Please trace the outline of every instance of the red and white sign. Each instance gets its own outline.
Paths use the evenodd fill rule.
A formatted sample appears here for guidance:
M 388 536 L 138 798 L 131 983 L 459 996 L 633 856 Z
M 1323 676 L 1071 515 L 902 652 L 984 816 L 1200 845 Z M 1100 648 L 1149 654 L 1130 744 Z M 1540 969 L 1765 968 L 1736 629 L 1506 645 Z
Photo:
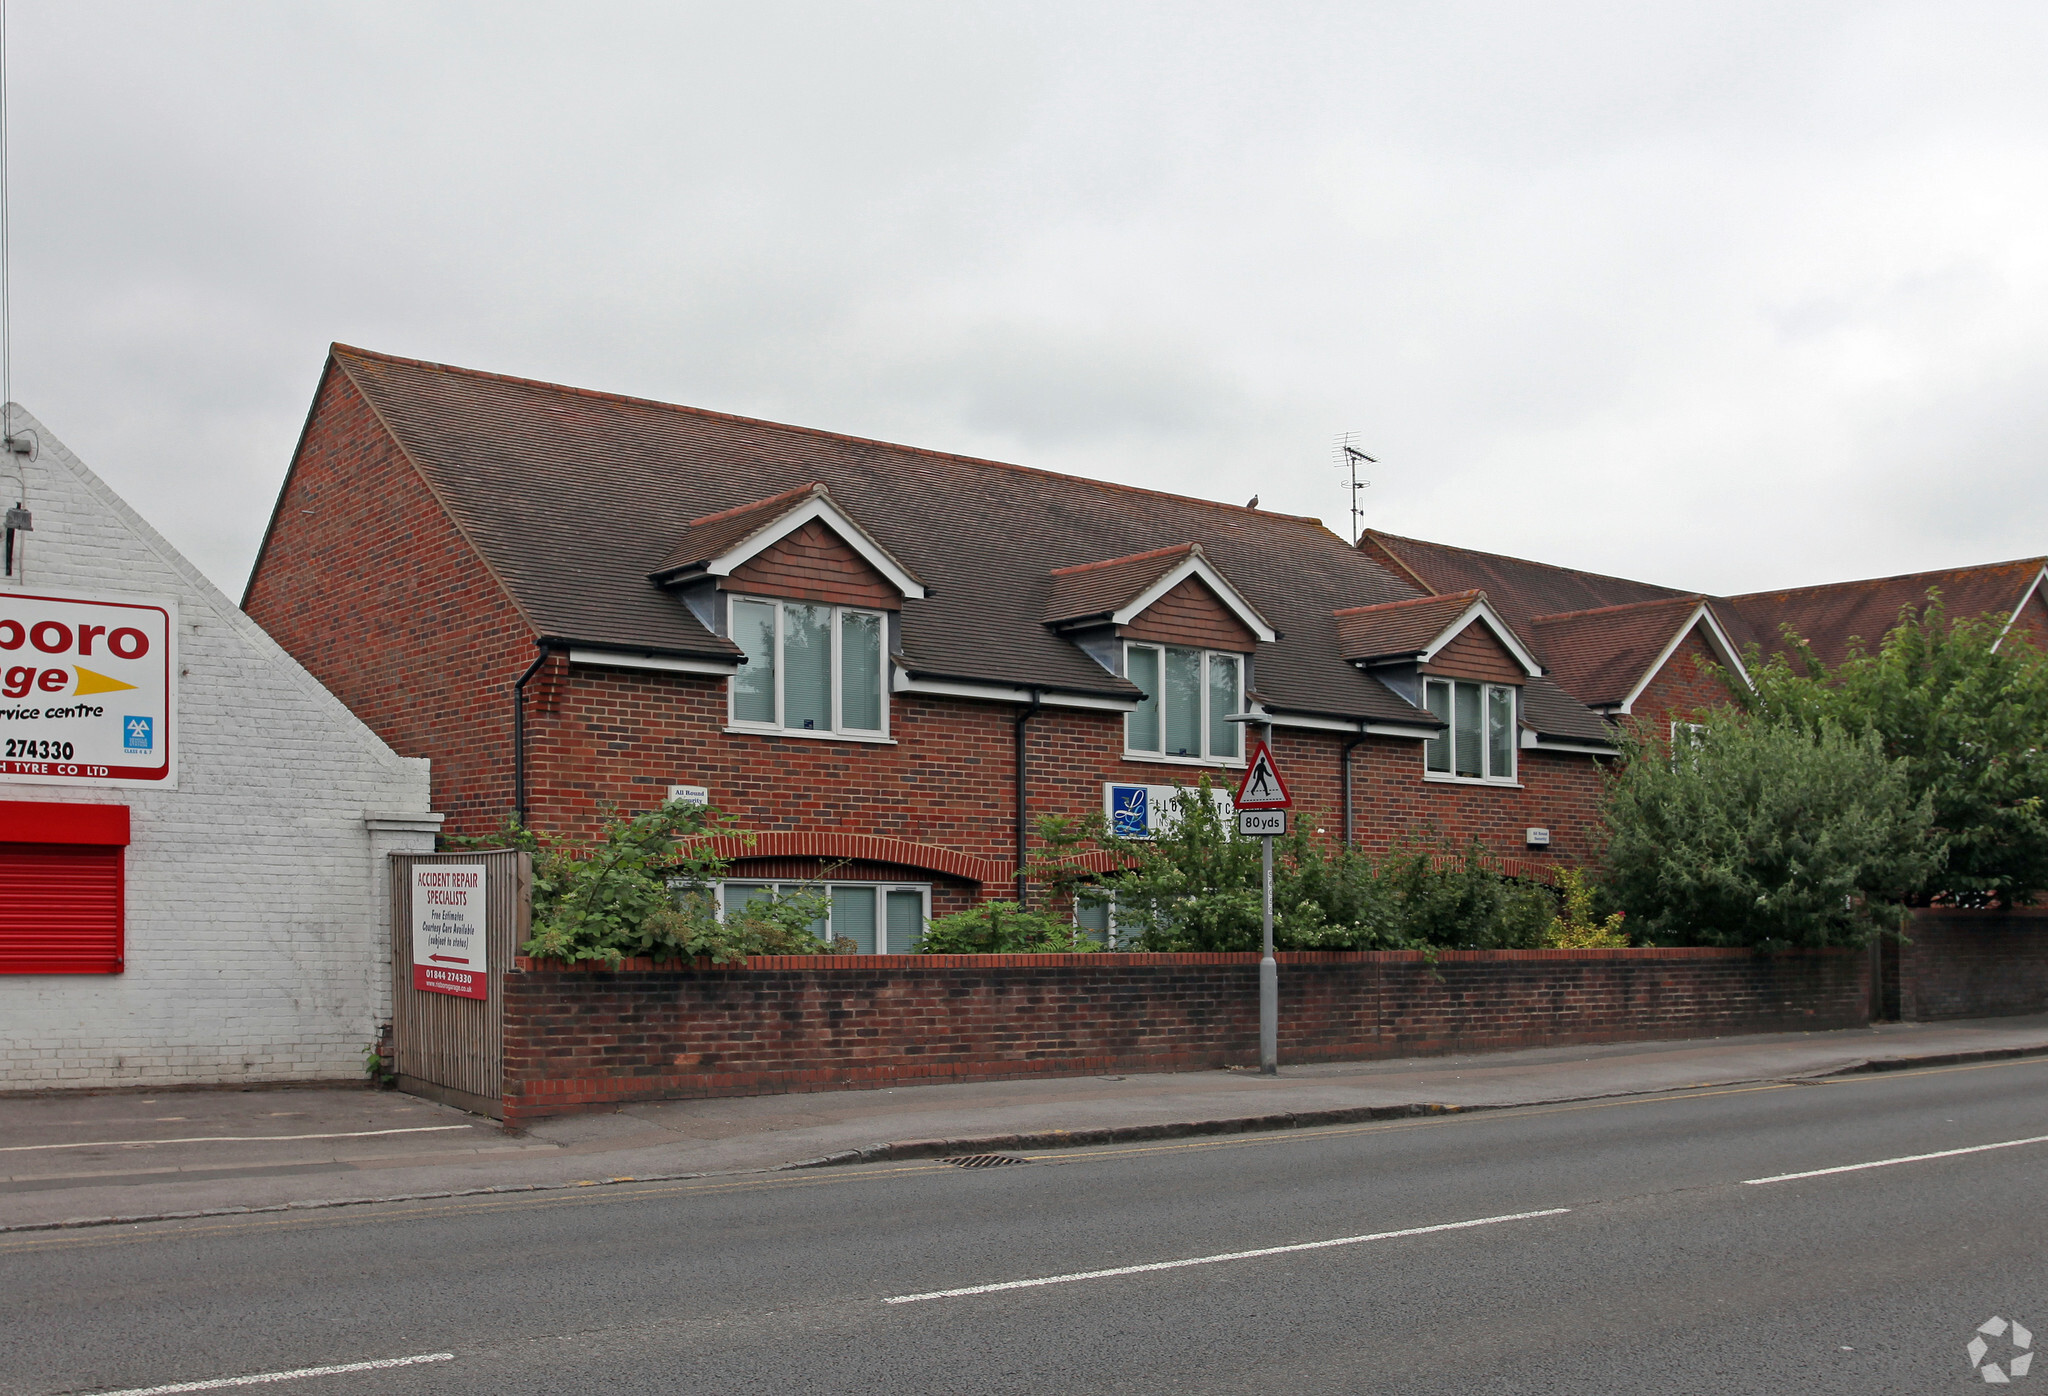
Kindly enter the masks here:
M 481 999 L 488 997 L 484 864 L 420 863 L 412 866 L 412 901 L 413 987 L 418 990 Z
M 174 787 L 175 783 L 177 609 L 175 601 L 144 598 L 107 598 L 49 594 L 0 594 L 0 782 Z
M 1261 740 L 1254 745 L 1245 775 L 1234 800 L 1237 810 L 1284 810 L 1291 807 L 1291 797 L 1265 742 Z

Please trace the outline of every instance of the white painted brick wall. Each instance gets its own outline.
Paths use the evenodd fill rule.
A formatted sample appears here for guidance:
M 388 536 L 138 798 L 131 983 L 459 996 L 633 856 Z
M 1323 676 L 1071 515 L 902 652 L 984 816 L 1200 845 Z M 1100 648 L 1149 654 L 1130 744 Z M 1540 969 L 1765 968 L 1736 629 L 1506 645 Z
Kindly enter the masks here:
M 173 790 L 0 782 L 0 799 L 127 803 L 134 827 L 127 860 L 126 965 L 120 975 L 0 975 L 0 1090 L 70 1086 L 296 1080 L 361 1076 L 362 1051 L 391 1012 L 388 937 L 379 862 L 385 852 L 430 850 L 431 833 L 370 832 L 366 814 L 424 814 L 429 808 L 428 761 L 397 756 L 41 426 L 17 408 L 13 421 L 40 438 L 35 462 L 0 456 L 0 492 L 23 488 L 35 523 L 11 586 L 92 594 L 174 597 L 181 610 L 177 789 Z

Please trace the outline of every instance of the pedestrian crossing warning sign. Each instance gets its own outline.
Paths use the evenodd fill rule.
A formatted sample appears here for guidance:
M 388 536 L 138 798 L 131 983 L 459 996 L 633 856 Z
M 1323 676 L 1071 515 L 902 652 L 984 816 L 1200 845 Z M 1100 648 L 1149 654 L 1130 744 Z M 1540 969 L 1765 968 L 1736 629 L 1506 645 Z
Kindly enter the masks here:
M 1236 795 L 1235 804 L 1238 809 L 1286 809 L 1291 807 L 1291 797 L 1264 741 L 1259 741 L 1254 745 L 1244 779 Z

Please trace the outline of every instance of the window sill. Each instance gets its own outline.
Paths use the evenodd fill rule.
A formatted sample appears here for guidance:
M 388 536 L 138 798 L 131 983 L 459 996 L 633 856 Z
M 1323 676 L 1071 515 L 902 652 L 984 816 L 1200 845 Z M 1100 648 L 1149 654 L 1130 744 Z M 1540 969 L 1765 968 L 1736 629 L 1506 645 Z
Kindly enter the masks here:
M 1123 752 L 1123 761 L 1127 763 L 1142 763 L 1232 769 L 1242 769 L 1246 766 L 1243 758 L 1209 758 L 1187 757 L 1144 752 L 1127 751 Z
M 1522 789 L 1524 785 L 1517 779 L 1509 780 L 1475 777 L 1465 777 L 1425 772 L 1423 779 L 1426 783 L 1510 789 Z
M 728 734 L 745 735 L 772 738 L 792 738 L 875 745 L 897 745 L 897 740 L 886 735 L 866 735 L 849 733 L 728 724 L 723 730 Z

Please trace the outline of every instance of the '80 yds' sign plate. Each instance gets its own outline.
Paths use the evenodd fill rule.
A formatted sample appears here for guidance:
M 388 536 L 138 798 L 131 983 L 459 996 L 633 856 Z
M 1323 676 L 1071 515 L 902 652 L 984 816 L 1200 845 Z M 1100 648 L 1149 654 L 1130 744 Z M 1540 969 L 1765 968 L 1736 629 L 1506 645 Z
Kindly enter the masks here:
M 102 599 L 62 595 L 0 593 L 0 779 L 11 782 L 173 786 L 175 782 L 175 693 L 177 614 L 175 601 L 138 598 Z

